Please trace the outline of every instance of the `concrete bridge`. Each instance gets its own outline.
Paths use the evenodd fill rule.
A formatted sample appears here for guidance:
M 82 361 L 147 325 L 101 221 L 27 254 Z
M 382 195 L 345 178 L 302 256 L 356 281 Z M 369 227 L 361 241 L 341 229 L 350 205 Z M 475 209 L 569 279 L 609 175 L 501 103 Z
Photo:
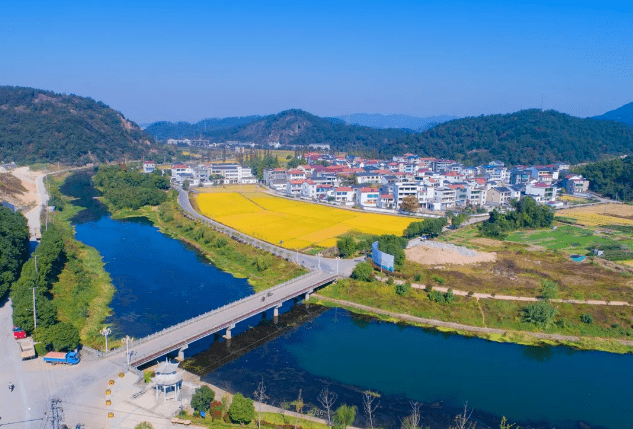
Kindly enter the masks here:
M 175 325 L 141 339 L 129 343 L 129 365 L 137 367 L 174 351 L 178 351 L 180 359 L 184 357 L 184 351 L 189 344 L 213 334 L 222 334 L 228 341 L 231 337 L 231 331 L 237 323 L 274 308 L 274 316 L 278 316 L 278 310 L 284 302 L 297 298 L 308 300 L 311 292 L 336 280 L 338 276 L 321 271 L 315 271 L 276 286 Z M 102 357 L 127 363 L 126 346 L 99 355 Z

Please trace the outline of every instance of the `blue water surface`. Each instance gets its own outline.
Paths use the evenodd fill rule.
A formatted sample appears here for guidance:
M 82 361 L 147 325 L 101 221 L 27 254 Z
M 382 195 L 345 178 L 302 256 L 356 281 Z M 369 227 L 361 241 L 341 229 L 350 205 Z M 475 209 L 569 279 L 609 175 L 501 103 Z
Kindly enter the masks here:
M 326 384 L 339 395 L 340 401 L 362 407 L 361 391 L 369 389 L 380 393 L 384 426 L 392 426 L 408 413 L 408 399 L 430 404 L 444 400 L 444 407 L 456 410 L 466 401 L 479 412 L 508 416 L 512 420 L 543 427 L 578 428 L 581 421 L 591 426 L 616 429 L 633 427 L 627 411 L 633 401 L 633 356 L 597 352 L 577 351 L 564 347 L 535 347 L 498 343 L 358 317 L 339 309 L 334 309 L 299 327 L 290 335 L 278 338 L 205 376 L 204 380 L 244 392 L 254 391 L 262 377 L 279 402 L 294 400 L 300 388 L 307 402 L 318 406 L 317 395 Z

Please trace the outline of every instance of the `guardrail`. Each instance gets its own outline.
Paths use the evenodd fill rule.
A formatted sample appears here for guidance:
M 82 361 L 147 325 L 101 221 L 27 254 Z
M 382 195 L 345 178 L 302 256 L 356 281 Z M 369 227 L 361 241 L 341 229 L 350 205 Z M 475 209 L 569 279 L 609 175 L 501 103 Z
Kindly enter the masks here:
M 176 324 L 150 335 L 129 343 L 130 348 L 134 347 L 189 325 L 203 319 L 222 312 L 235 307 L 247 301 L 253 300 L 262 296 L 266 296 L 269 292 L 277 290 L 288 285 L 318 274 L 318 272 L 310 272 L 303 275 L 285 282 L 259 293 L 251 295 L 223 306 L 207 312 L 195 317 Z M 121 347 L 116 349 L 105 352 L 98 352 L 102 355 L 98 357 L 108 357 L 122 353 L 125 349 L 125 347 Z
M 222 330 L 251 317 L 266 310 L 282 304 L 283 302 L 305 293 L 335 280 L 338 276 L 330 276 L 308 286 L 293 292 L 281 299 L 266 304 L 239 316 L 224 322 L 219 325 L 212 327 L 180 341 L 160 350 L 142 355 L 136 356 L 131 365 L 141 365 L 166 354 L 207 336 Z M 272 289 L 264 291 L 266 293 Z M 237 303 L 245 301 L 241 300 Z

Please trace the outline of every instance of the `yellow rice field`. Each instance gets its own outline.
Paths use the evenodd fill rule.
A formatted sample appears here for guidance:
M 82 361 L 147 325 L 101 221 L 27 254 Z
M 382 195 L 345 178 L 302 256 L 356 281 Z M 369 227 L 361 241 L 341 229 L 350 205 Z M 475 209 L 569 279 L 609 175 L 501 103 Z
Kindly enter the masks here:
M 243 186 L 217 188 L 210 192 L 202 192 L 196 196 L 196 201 L 203 214 L 249 235 L 289 249 L 300 249 L 312 246 L 331 247 L 336 245 L 336 237 L 353 230 L 371 234 L 392 234 L 401 235 L 403 231 L 413 220 L 401 217 L 379 214 L 358 212 L 277 197 L 258 191 L 255 186 Z
M 621 204 L 601 204 L 601 205 L 581 207 L 561 210 L 557 211 L 556 215 L 575 219 L 579 223 L 588 226 L 593 227 L 601 225 L 633 225 L 633 206 Z

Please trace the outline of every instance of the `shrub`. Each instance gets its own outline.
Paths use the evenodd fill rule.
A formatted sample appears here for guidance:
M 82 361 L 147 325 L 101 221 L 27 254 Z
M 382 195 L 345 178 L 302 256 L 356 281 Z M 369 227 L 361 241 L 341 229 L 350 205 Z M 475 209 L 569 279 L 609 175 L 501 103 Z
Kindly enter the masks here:
M 435 275 L 433 275 L 432 278 L 433 280 L 437 282 L 437 283 L 442 285 L 442 284 L 446 283 L 446 279 L 442 277 Z
M 433 285 L 431 284 L 427 284 L 425 289 L 426 289 L 427 292 L 431 292 L 433 289 Z
M 446 304 L 451 304 L 454 300 L 455 299 L 454 294 L 452 289 L 449 289 L 444 295 L 444 299 Z
M 363 281 L 371 281 L 373 278 L 373 268 L 370 264 L 366 262 L 361 263 L 357 264 L 352 273 L 351 277 L 358 280 Z
M 35 343 L 34 346 L 35 351 L 38 356 L 42 356 L 46 355 L 48 351 L 44 343 Z
M 404 283 L 396 284 L 395 289 L 396 294 L 403 296 L 407 295 L 411 287 L 411 285 L 408 281 Z
M 393 277 L 389 276 L 387 280 L 387 284 L 389 285 L 393 285 L 394 284 L 394 280 Z
M 151 379 L 155 376 L 155 372 L 153 371 L 144 371 L 143 373 L 144 381 L 146 384 L 151 382 Z
M 549 280 L 541 280 L 541 297 L 546 300 L 553 299 L 558 297 L 558 291 L 559 293 L 558 285 L 556 282 Z
M 220 248 L 225 247 L 228 243 L 226 239 L 222 237 L 219 237 L 215 242 L 215 247 Z
M 529 305 L 523 309 L 523 319 L 525 322 L 533 324 L 541 328 L 545 328 L 550 325 L 556 315 L 557 311 L 548 301 L 539 301 Z
M 414 281 L 418 282 L 422 280 L 422 274 L 420 273 L 416 273 L 414 277 Z
M 591 314 L 585 313 L 586 314 L 582 314 L 580 317 L 581 322 L 587 324 L 592 324 L 594 320 L 593 321 L 593 317 Z
M 472 291 L 468 291 L 467 296 L 470 297 L 474 296 L 474 292 Z
M 150 423 L 146 421 L 145 421 L 138 424 L 133 428 L 136 429 L 154 429 L 153 425 Z

